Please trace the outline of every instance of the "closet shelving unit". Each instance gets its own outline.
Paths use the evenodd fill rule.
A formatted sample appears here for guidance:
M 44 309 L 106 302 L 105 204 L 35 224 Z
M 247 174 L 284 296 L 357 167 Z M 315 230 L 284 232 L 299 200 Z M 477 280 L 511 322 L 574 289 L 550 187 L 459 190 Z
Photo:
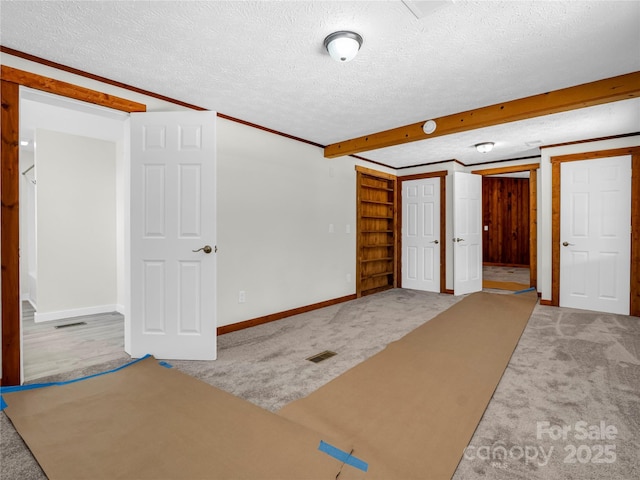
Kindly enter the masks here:
M 396 232 L 396 177 L 392 175 L 357 166 L 357 254 L 356 279 L 356 292 L 358 297 L 375 293 L 397 286 L 396 275 L 396 255 L 398 244 Z

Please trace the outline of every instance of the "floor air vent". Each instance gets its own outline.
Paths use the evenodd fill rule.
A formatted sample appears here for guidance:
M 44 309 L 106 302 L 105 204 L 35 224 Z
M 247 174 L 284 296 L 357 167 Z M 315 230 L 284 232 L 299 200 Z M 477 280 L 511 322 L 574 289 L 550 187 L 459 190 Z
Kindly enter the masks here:
M 336 355 L 336 353 L 331 351 L 326 351 L 322 352 L 307 358 L 306 360 L 308 360 L 312 362 L 317 363 L 321 362 L 331 357 Z
M 74 322 L 76 323 L 72 323 L 55 326 L 56 329 L 71 327 L 77 326 L 86 325 L 86 322 Z

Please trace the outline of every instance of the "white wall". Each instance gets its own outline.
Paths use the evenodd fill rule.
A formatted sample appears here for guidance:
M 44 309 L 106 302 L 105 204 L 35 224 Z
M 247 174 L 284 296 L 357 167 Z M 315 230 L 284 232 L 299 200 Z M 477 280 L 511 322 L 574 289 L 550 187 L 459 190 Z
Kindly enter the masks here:
M 353 158 L 324 159 L 323 149 L 219 118 L 217 128 L 218 171 L 218 325 L 222 326 L 355 293 L 355 262 L 356 182 L 355 163 Z M 246 303 L 238 303 L 239 291 L 246 292 Z
M 353 293 L 355 289 L 355 235 L 344 233 L 348 224 L 355 232 L 355 163 L 374 169 L 395 173 L 391 170 L 348 157 L 329 160 L 324 158 L 321 149 L 220 118 L 218 124 L 218 322 L 221 326 Z M 545 150 L 539 177 L 539 219 L 538 282 L 544 298 L 550 298 L 550 169 L 547 157 L 584 149 L 602 149 L 600 142 Z M 181 110 L 185 108 L 5 54 L 0 54 L 1 63 L 146 104 L 148 111 Z M 452 172 L 528 163 L 520 161 L 464 168 L 454 162 L 398 171 L 398 175 L 446 170 Z M 452 215 L 451 181 L 447 178 L 447 238 L 452 238 Z M 451 249 L 447 248 L 447 288 L 453 287 Z M 630 144 L 633 140 L 622 139 L 602 144 L 609 148 Z M 246 291 L 246 304 L 237 303 L 239 290 Z M 334 234 L 329 234 L 329 224 L 334 224 Z M 351 282 L 345 280 L 351 273 Z
M 220 326 L 355 293 L 355 208 L 356 188 L 355 163 L 386 172 L 394 171 L 349 157 L 331 160 L 323 158 L 322 149 L 227 120 L 219 119 L 217 136 L 218 146 L 218 322 Z M 3 64 L 146 104 L 148 111 L 185 110 L 179 106 L 5 54 L 0 55 Z M 246 303 L 238 304 L 238 293 L 241 289 L 246 292 Z M 329 233 L 329 224 L 333 224 L 334 233 Z M 67 123 L 65 119 L 59 122 L 60 128 Z M 351 233 L 345 233 L 348 225 Z
M 121 193 L 124 187 L 124 169 L 126 137 L 126 115 L 122 113 L 21 87 L 20 120 L 21 139 L 33 138 L 35 130 L 39 128 L 107 141 L 116 144 L 111 163 L 115 162 L 116 173 L 114 188 Z M 53 310 L 46 305 L 36 305 L 38 310 L 36 317 L 37 321 L 49 320 L 68 316 L 81 315 L 116 310 L 123 311 L 124 297 L 124 206 L 120 198 L 116 196 L 114 206 L 116 210 L 116 259 L 114 264 L 117 277 L 117 294 L 115 299 L 106 304 L 97 304 L 93 306 L 72 307 L 62 310 Z M 35 246 L 22 250 L 21 269 L 27 261 L 35 265 Z M 39 282 L 34 268 L 32 274 L 27 280 L 36 285 L 36 288 L 31 288 L 30 295 L 34 296 Z M 25 242 L 27 237 L 33 234 L 21 224 L 21 242 Z M 31 152 L 21 148 L 21 165 Z M 71 182 L 68 187 L 81 184 Z M 24 271 L 20 273 L 24 282 Z M 37 182 L 38 167 L 35 172 Z M 21 188 L 27 183 L 24 179 Z M 26 289 L 23 283 L 22 290 Z M 41 148 L 39 154 L 43 153 Z
M 35 168 L 31 168 L 26 174 L 21 175 L 19 188 L 20 198 L 20 265 L 21 299 L 29 301 L 35 306 L 37 302 L 36 268 L 35 233 L 35 183 Z M 25 172 L 36 163 L 32 143 L 27 147 L 21 147 L 19 160 L 20 172 Z
M 640 140 L 638 136 L 606 140 L 547 148 L 542 148 L 542 155 L 540 173 L 540 195 L 538 209 L 538 226 L 539 230 L 538 241 L 538 290 L 541 294 L 541 300 L 551 300 L 552 292 L 552 209 L 551 205 L 552 199 L 552 178 L 551 157 L 579 153 L 590 152 L 634 146 L 640 146 Z
M 116 144 L 113 142 L 37 128 L 35 137 L 37 185 L 36 198 L 36 232 L 38 309 L 36 313 L 36 321 L 48 320 L 102 312 L 113 311 L 117 302 L 116 223 Z

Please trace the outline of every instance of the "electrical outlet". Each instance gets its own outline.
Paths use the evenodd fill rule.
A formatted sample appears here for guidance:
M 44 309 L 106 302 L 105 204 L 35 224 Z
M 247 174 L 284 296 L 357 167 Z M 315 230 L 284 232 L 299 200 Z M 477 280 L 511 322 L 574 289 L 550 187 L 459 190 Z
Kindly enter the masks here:
M 346 224 L 345 231 L 346 234 L 350 234 L 351 232 L 351 228 L 350 224 Z
M 238 303 L 245 303 L 246 301 L 246 295 L 245 291 L 239 291 L 238 298 Z
M 332 224 L 329 224 L 329 230 L 328 228 L 329 233 L 334 233 L 334 224 L 330 223 Z
M 346 282 L 351 283 L 351 280 L 352 278 L 350 273 L 349 273 L 347 274 L 346 275 Z

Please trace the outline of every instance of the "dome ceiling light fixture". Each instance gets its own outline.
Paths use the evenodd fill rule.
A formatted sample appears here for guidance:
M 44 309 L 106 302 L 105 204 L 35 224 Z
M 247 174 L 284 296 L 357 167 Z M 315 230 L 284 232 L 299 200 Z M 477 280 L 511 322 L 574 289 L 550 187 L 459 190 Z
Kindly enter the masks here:
M 479 143 L 475 145 L 475 147 L 479 153 L 487 153 L 491 151 L 495 145 L 494 142 L 482 142 L 484 143 Z
M 363 42 L 362 37 L 357 33 L 349 31 L 338 31 L 327 36 L 324 40 L 324 46 L 331 57 L 335 60 L 341 62 L 347 62 L 353 59 L 357 54 Z

